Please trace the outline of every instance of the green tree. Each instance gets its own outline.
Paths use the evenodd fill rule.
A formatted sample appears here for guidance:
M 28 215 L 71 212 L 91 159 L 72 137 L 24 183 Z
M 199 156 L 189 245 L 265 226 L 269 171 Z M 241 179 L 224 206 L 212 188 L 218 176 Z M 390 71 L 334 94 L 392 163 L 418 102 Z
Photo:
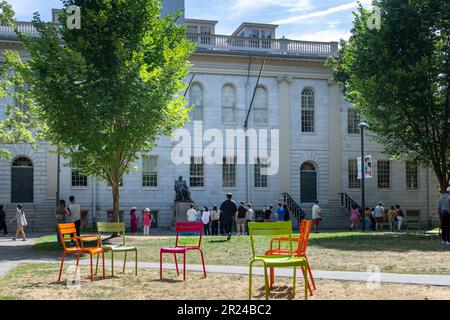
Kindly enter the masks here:
M 383 0 L 373 2 L 381 11 L 381 29 L 369 28 L 374 17 L 372 13 L 360 6 L 355 15 L 351 37 L 348 42 L 342 42 L 337 58 L 332 58 L 327 62 L 333 67 L 335 80 L 344 84 L 346 98 L 358 108 L 379 141 L 384 144 L 386 153 L 396 158 L 411 160 L 433 169 L 439 182 L 441 191 L 445 193 L 450 177 L 450 66 L 450 2 L 443 0 Z
M 160 18 L 161 0 L 65 0 L 60 16 L 60 29 L 52 24 L 42 22 L 38 14 L 34 16 L 33 23 L 41 36 L 37 37 L 20 36 L 31 57 L 28 66 L 28 78 L 39 118 L 46 126 L 46 138 L 59 147 L 61 153 L 70 161 L 69 166 L 82 170 L 84 174 L 100 177 L 112 187 L 113 213 L 116 222 L 119 218 L 119 187 L 123 175 L 132 169 L 130 164 L 138 158 L 139 153 L 148 153 L 161 135 L 170 135 L 175 128 L 182 126 L 187 118 L 188 109 L 183 96 L 178 94 L 186 88 L 183 78 L 189 73 L 189 58 L 194 49 L 193 44 L 185 39 L 185 28 L 175 23 L 175 17 Z M 81 7 L 81 29 L 69 29 L 66 23 L 68 16 L 66 10 L 71 4 Z

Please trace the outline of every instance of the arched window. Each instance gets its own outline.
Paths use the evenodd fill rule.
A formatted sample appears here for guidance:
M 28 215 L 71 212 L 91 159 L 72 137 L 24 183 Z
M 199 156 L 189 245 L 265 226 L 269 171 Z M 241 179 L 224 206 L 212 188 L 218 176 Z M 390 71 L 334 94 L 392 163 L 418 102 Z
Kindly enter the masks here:
M 314 203 L 317 199 L 317 173 L 316 168 L 314 164 L 310 162 L 306 162 L 301 165 L 300 172 L 300 193 L 301 203 Z
M 32 161 L 26 157 L 18 157 L 13 161 L 11 169 L 11 203 L 33 203 L 34 193 L 34 170 Z
M 267 123 L 267 111 L 268 107 L 267 98 L 267 90 L 263 87 L 258 87 L 256 91 L 255 99 L 254 104 L 254 122 L 257 123 Z
M 302 91 L 301 98 L 301 108 L 302 132 L 315 132 L 315 99 L 314 92 L 311 88 L 307 88 Z
M 192 111 L 191 112 L 191 120 L 196 121 L 203 121 L 203 88 L 200 83 L 195 83 L 191 86 L 190 91 L 190 97 L 189 101 L 191 106 L 193 105 L 194 106 Z
M 222 92 L 222 122 L 227 123 L 235 123 L 236 121 L 236 90 L 232 85 L 228 84 L 223 87 Z

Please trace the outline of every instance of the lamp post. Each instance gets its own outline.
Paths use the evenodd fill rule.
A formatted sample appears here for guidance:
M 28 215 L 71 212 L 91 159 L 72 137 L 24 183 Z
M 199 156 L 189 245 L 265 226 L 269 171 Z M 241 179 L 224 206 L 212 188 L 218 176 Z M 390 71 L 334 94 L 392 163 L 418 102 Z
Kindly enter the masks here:
M 366 208 L 365 201 L 365 171 L 364 173 L 365 161 L 364 140 L 364 129 L 365 129 L 369 128 L 368 124 L 363 122 L 358 125 L 359 130 L 360 128 L 361 138 L 361 169 L 360 167 L 361 173 L 361 211 L 363 219 L 362 224 L 362 230 L 364 233 L 365 229 L 365 206 Z

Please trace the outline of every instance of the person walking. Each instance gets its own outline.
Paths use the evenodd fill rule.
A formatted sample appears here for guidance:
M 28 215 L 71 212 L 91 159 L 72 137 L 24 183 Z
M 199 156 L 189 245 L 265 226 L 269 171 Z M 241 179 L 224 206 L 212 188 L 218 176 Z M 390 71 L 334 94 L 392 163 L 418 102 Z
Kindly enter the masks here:
M 0 205 L 0 231 L 4 230 L 3 231 L 3 235 L 5 236 L 9 234 L 8 233 L 6 222 L 6 214 L 4 210 L 4 205 Z
M 220 209 L 220 213 L 222 217 L 223 215 L 224 232 L 226 233 L 228 242 L 231 239 L 232 231 L 233 218 L 236 214 L 238 209 L 236 203 L 232 199 L 232 194 L 228 192 L 227 196 L 227 200 L 226 200 L 221 204 Z
M 143 232 L 144 236 L 148 236 L 150 235 L 151 221 L 151 210 L 148 208 L 146 208 L 143 215 Z
M 219 233 L 220 213 L 217 207 L 218 206 L 213 206 L 213 208 L 211 214 L 211 222 L 212 226 L 211 227 L 213 236 L 217 236 Z
M 24 231 L 24 227 L 28 225 L 24 211 L 22 205 L 18 204 L 17 206 L 15 218 L 14 218 L 9 222 L 11 223 L 15 220 L 16 220 L 17 226 L 16 234 L 12 240 L 15 241 L 17 240 L 19 233 L 22 235 L 22 241 L 26 241 L 26 235 Z
M 315 233 L 319 233 L 319 226 L 322 220 L 321 215 L 320 216 L 321 210 L 319 205 L 319 201 L 316 201 L 312 208 L 312 219 L 315 230 Z
M 249 202 L 246 206 L 247 209 L 246 218 L 245 230 L 247 235 L 249 235 L 249 231 L 248 224 L 253 221 L 254 217 L 254 212 L 250 203 Z
M 394 206 L 391 206 L 390 210 L 388 212 L 388 220 L 391 233 L 392 232 L 394 232 L 396 224 L 397 214 L 397 212 Z
M 247 213 L 247 209 L 245 206 L 244 202 L 240 202 L 240 204 L 236 213 L 236 218 L 237 236 L 241 236 L 240 235 L 245 233 L 246 217 Z
M 66 219 L 69 215 L 68 209 L 66 207 L 66 203 L 65 201 L 61 199 L 59 202 L 59 204 L 55 211 L 55 213 L 56 221 L 57 225 L 65 223 Z M 60 235 L 58 229 L 57 230 L 57 239 L 58 243 L 61 243 Z
M 374 215 L 376 223 L 376 231 L 383 231 L 384 224 L 384 220 L 385 210 L 383 207 L 383 203 L 381 202 L 375 207 L 374 211 Z
M 288 221 L 292 220 L 290 218 L 290 212 L 288 207 L 286 203 L 284 203 L 283 205 L 284 213 L 285 211 L 284 217 L 284 221 Z
M 130 212 L 130 229 L 132 236 L 134 236 L 136 235 L 138 231 L 137 222 L 136 207 L 133 207 Z
M 361 219 L 360 211 L 358 206 L 354 204 L 351 210 L 351 218 L 350 216 L 351 224 L 350 231 L 353 231 L 354 226 L 359 227 Z
M 402 225 L 404 221 L 404 215 L 403 211 L 400 206 L 401 205 L 396 205 L 397 219 L 397 230 L 400 231 L 401 231 Z
M 370 227 L 371 215 L 371 211 L 369 207 L 366 207 L 364 211 L 363 219 L 364 229 L 365 230 L 369 231 Z
M 265 205 L 263 209 L 263 214 L 264 222 L 270 222 L 271 214 L 272 216 L 272 211 L 273 207 L 271 205 L 269 206 Z
M 191 222 L 196 222 L 196 220 L 197 212 L 196 212 L 194 204 L 191 204 L 190 207 L 190 209 L 188 209 L 186 215 L 187 213 L 187 221 L 193 223 Z
M 210 227 L 211 215 L 210 211 L 209 211 L 208 207 L 205 206 L 202 215 L 202 221 L 204 228 L 204 235 L 211 235 Z
M 280 221 L 285 221 L 285 213 L 284 209 L 282 205 L 282 203 L 278 203 L 277 214 L 277 220 Z
M 81 219 L 80 212 L 81 214 L 81 209 L 80 205 L 75 202 L 75 198 L 74 196 L 70 196 L 69 198 L 70 204 L 68 208 L 68 210 L 70 214 L 70 221 L 74 223 L 75 223 L 76 233 L 76 234 L 79 238 L 80 235 L 81 223 Z
M 441 220 L 442 234 L 442 244 L 445 245 L 450 245 L 450 186 L 446 189 L 447 193 L 441 196 L 438 206 L 438 212 Z

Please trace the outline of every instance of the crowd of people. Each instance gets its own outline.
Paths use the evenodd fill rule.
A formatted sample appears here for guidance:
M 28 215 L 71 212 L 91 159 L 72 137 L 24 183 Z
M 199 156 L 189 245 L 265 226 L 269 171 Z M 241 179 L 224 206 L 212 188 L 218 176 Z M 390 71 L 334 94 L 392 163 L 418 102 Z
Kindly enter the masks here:
M 365 208 L 364 212 L 362 212 L 361 208 L 356 205 L 354 205 L 350 211 L 350 223 L 351 221 L 350 231 L 352 231 L 356 228 L 360 228 L 363 224 L 365 230 L 379 231 L 383 231 L 385 223 L 387 223 L 391 232 L 400 231 L 402 227 L 405 217 L 404 213 L 400 205 L 391 206 L 389 210 L 385 210 L 384 205 L 381 201 L 377 206 L 371 209 L 368 207 Z
M 232 235 L 233 223 L 236 224 L 237 236 L 248 234 L 248 223 L 256 221 L 255 213 L 250 203 L 239 202 L 239 206 L 232 198 L 232 194 L 229 193 L 226 200 L 219 206 L 213 206 L 211 212 L 207 206 L 197 207 L 192 203 L 186 213 L 188 222 L 199 222 L 203 223 L 205 235 L 226 235 L 230 239 Z M 272 205 L 265 205 L 262 210 L 262 218 L 264 222 L 286 221 L 290 221 L 290 213 L 287 204 L 279 203 L 275 211 Z

